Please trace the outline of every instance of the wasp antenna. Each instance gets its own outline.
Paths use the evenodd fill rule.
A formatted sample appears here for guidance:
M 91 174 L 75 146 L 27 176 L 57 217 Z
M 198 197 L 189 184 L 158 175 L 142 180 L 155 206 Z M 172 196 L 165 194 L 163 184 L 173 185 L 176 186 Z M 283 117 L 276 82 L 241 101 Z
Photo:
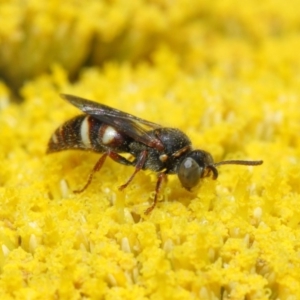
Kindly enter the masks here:
M 227 161 L 223 161 L 216 163 L 214 163 L 215 168 L 216 167 L 220 165 L 229 164 L 242 165 L 251 166 L 255 166 L 263 164 L 263 161 L 262 160 L 256 161 L 252 161 L 236 160 L 229 160 Z

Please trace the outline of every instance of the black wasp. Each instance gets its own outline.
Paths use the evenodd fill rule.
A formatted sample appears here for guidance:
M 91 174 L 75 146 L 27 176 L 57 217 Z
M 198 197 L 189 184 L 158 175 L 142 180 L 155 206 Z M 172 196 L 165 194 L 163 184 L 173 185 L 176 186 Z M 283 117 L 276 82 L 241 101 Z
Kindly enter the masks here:
M 88 187 L 92 180 L 94 173 L 100 170 L 107 157 L 108 157 L 121 164 L 136 167 L 133 173 L 126 183 L 120 186 L 120 191 L 127 187 L 137 173 L 142 169 L 149 169 L 159 173 L 156 185 L 154 200 L 152 204 L 144 213 L 148 214 L 154 209 L 162 183 L 168 174 L 177 174 L 182 186 L 188 190 L 190 190 L 198 184 L 201 178 L 212 175 L 213 180 L 218 177 L 217 167 L 224 164 L 232 164 L 253 166 L 262 164 L 262 161 L 254 161 L 232 160 L 214 163 L 212 156 L 207 152 L 203 150 L 193 150 L 190 139 L 181 131 L 175 128 L 165 128 L 160 125 L 147 121 L 137 117 L 102 104 L 70 95 L 63 94 L 62 97 L 81 110 L 84 114 L 73 118 L 65 123 L 55 131 L 50 140 L 48 146 L 47 153 L 55 152 L 70 149 L 89 150 L 103 154 L 94 167 L 90 174 L 86 184 L 81 190 L 74 191 L 78 193 L 82 192 Z M 128 153 L 132 155 L 134 159 L 129 160 L 118 153 Z

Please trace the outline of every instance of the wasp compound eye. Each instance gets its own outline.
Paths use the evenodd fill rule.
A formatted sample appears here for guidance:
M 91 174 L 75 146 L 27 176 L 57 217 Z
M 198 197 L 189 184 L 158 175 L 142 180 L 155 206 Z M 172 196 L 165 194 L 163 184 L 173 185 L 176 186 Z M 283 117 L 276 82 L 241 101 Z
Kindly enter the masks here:
M 193 158 L 189 157 L 186 157 L 181 163 L 178 170 L 178 177 L 183 187 L 189 190 L 198 185 L 199 181 L 200 181 L 201 177 L 203 177 L 204 168 L 199 165 Z

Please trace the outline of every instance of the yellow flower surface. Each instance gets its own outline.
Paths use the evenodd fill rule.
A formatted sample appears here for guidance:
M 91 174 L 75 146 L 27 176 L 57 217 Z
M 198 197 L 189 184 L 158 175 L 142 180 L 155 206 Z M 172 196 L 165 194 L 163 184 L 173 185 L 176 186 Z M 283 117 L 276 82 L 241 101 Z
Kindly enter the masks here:
M 299 2 L 269 1 L 258 3 L 248 0 L 241 2 L 231 0 L 217 1 L 88 1 L 31 1 L 0 1 L 0 68 L 1 72 L 0 103 L 0 299 L 223 299 L 266 299 L 289 300 L 300 299 L 300 109 Z M 60 93 L 72 94 L 99 102 L 167 127 L 179 128 L 189 136 L 195 149 L 202 149 L 211 153 L 216 162 L 229 159 L 264 160 L 263 165 L 254 167 L 231 165 L 220 166 L 218 179 L 204 178 L 197 189 L 190 192 L 182 188 L 176 175 L 169 176 L 160 193 L 158 206 L 148 215 L 143 214 L 153 201 L 157 174 L 148 170 L 140 172 L 123 192 L 118 189 L 132 174 L 135 168 L 121 165 L 109 159 L 84 192 L 79 194 L 72 191 L 82 188 L 101 153 L 70 150 L 46 155 L 47 144 L 53 133 L 63 123 L 81 112 L 60 97 Z

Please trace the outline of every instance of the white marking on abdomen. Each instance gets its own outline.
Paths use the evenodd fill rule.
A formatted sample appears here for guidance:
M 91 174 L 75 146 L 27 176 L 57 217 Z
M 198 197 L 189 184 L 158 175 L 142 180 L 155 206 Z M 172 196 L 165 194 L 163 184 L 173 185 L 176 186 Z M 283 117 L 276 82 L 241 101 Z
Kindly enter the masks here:
M 58 143 L 58 139 L 56 134 L 55 132 L 52 136 L 52 141 L 55 145 L 56 144 Z
M 81 124 L 80 131 L 81 140 L 84 145 L 88 147 L 92 146 L 91 145 L 91 142 L 89 136 L 89 121 L 88 123 L 89 116 L 85 117 Z
M 118 136 L 118 132 L 112 127 L 111 126 L 107 126 L 107 127 L 104 132 L 102 139 L 103 144 L 107 145 L 114 141 L 114 139 Z

